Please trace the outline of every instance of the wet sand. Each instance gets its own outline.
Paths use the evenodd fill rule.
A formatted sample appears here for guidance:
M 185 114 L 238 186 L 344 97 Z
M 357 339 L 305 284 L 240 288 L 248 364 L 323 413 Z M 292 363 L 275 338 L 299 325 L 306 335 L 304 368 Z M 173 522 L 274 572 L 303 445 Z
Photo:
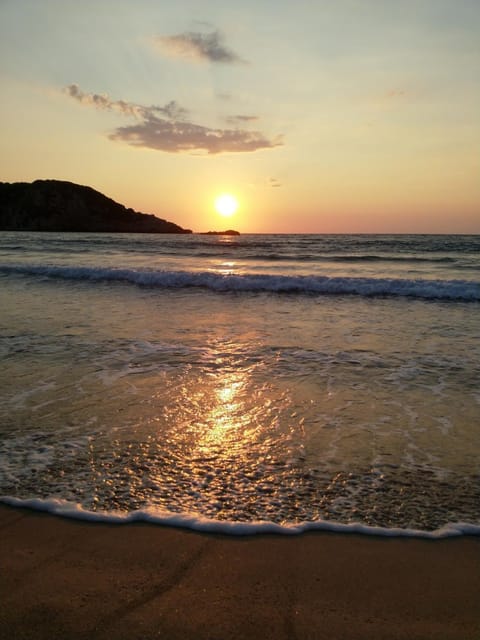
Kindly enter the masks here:
M 344 534 L 312 533 L 295 536 L 232 537 L 199 533 L 146 524 L 113 525 L 76 521 L 0 505 L 0 639 L 145 639 L 155 638 L 187 640 L 274 639 L 348 640 L 353 639 L 478 640 L 480 636 L 480 536 L 434 540 L 387 538 Z

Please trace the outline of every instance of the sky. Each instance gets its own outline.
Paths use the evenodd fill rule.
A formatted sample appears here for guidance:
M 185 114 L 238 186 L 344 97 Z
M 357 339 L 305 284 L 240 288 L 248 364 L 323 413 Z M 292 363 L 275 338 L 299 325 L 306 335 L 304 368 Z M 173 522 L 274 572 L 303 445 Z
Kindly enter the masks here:
M 232 227 L 244 233 L 480 233 L 480 0 L 236 0 L 81 0 L 0 0 L 0 180 L 8 182 L 56 179 L 89 185 L 128 207 L 164 218 L 197 232 Z M 214 199 L 221 193 L 233 194 L 240 206 L 230 219 L 221 218 L 214 208 Z

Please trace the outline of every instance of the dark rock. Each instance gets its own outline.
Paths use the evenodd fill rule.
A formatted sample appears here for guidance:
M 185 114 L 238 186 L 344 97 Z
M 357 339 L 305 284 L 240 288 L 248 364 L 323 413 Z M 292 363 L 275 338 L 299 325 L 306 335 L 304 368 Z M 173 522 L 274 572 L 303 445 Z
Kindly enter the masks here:
M 52 180 L 37 180 L 32 183 L 0 183 L 0 230 L 19 231 L 103 232 L 156 233 L 191 233 L 191 231 L 150 214 L 141 213 L 125 207 L 91 188 L 64 181 Z
M 220 231 L 214 231 L 202 232 L 201 235 L 222 235 L 239 236 L 240 234 L 241 233 L 235 230 L 229 229 L 230 230 Z

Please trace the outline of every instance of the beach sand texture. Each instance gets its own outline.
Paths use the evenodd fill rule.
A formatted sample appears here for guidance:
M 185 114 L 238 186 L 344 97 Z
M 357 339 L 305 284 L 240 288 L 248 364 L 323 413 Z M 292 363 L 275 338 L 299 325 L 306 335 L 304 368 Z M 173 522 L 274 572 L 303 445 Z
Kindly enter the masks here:
M 480 636 L 480 537 L 468 537 L 433 540 L 364 536 L 352 534 L 315 533 L 292 536 L 227 537 L 146 524 L 115 525 L 74 521 L 32 511 L 1 506 L 0 511 L 0 639 L 143 639 L 153 638 L 211 640 L 260 638 L 295 639 L 478 640 Z

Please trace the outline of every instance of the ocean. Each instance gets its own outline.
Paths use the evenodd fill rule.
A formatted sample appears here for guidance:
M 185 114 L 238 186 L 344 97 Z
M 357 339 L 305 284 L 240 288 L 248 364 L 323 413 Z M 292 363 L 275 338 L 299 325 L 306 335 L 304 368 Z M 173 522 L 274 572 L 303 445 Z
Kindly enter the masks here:
M 271 531 L 294 533 L 308 529 L 327 529 L 389 535 L 441 536 L 480 533 L 480 236 L 352 235 L 243 235 L 239 236 L 1 232 L 0 245 L 0 500 L 79 518 L 119 521 L 143 520 L 239 535 Z

